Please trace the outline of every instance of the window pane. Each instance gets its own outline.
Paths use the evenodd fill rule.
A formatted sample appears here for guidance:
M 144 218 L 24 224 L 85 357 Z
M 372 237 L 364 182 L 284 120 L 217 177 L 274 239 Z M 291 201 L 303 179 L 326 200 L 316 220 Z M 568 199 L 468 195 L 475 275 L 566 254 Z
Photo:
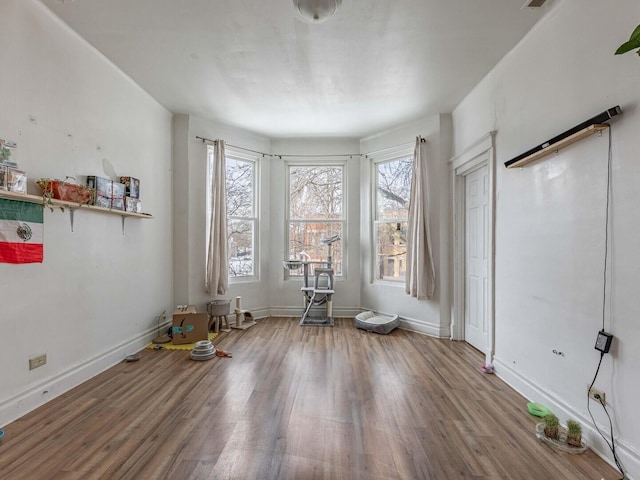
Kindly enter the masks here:
M 342 223 L 291 222 L 289 229 L 289 252 L 290 258 L 300 259 L 303 258 L 309 261 L 327 262 L 328 246 L 319 241 L 338 234 L 343 239 L 342 230 Z M 331 249 L 332 262 L 335 275 L 342 275 L 342 240 L 332 243 Z M 290 275 L 302 275 L 302 271 L 292 271 L 288 271 Z
M 254 264 L 253 260 L 254 242 L 254 221 L 229 220 L 227 225 L 228 231 L 229 271 L 229 277 L 250 276 L 254 275 Z
M 341 219 L 343 214 L 343 193 L 342 174 L 343 170 L 341 166 L 291 166 L 289 178 L 290 182 L 289 188 L 290 198 L 290 219 Z
M 226 160 L 226 189 L 227 215 L 231 217 L 253 217 L 254 213 L 253 202 L 254 196 L 253 192 L 254 188 L 254 166 L 253 162 L 242 161 L 227 157 Z
M 412 157 L 403 158 L 383 163 L 376 164 L 376 217 L 379 220 L 394 219 L 404 219 L 408 217 L 408 212 L 412 173 Z
M 382 222 L 377 224 L 377 246 L 376 279 L 404 282 L 406 271 L 406 251 L 407 221 L 403 222 Z

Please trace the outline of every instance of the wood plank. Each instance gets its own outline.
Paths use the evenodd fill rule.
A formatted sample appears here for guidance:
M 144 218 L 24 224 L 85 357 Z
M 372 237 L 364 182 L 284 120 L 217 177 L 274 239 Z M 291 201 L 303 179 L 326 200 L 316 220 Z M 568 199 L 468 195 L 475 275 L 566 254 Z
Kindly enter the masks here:
M 556 143 L 549 145 L 538 151 L 507 166 L 507 168 L 512 168 L 521 167 L 570 145 L 597 132 L 600 132 L 610 127 L 608 124 L 593 124 L 571 135 Z
M 5 427 L 5 437 L 0 444 L 0 478 L 23 479 L 252 479 L 484 479 L 548 480 L 617 479 L 617 472 L 590 451 L 575 456 L 555 451 L 535 438 L 536 418 L 526 412 L 526 400 L 496 377 L 478 371 L 484 357 L 466 343 L 441 340 L 399 330 L 385 336 L 354 329 L 350 319 L 336 319 L 336 327 L 299 326 L 297 319 L 274 318 L 258 322 L 254 328 L 223 333 L 214 341 L 217 347 L 233 352 L 233 358 L 216 358 L 202 363 L 189 360 L 189 352 L 142 350 L 140 362 L 123 362 Z

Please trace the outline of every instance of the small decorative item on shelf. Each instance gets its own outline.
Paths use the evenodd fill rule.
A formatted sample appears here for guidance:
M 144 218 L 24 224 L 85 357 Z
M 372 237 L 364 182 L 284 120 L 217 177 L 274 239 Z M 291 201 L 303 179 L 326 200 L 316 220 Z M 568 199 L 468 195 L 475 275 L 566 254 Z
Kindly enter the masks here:
M 544 426 L 544 433 L 547 437 L 552 439 L 557 440 L 558 438 L 559 418 L 553 413 L 549 413 L 544 416 L 543 420 Z
M 581 425 L 577 422 L 573 420 L 567 420 L 567 444 L 576 447 L 582 447 L 582 430 Z
M 55 199 L 65 201 L 81 204 L 90 204 L 94 195 L 94 189 L 74 183 L 76 178 L 67 176 L 64 181 L 56 179 L 51 179 L 45 178 L 36 180 L 43 193 L 43 203 L 47 205 L 52 205 L 51 199 Z M 74 180 L 69 182 L 69 179 Z
M 26 194 L 27 192 L 27 176 L 25 172 L 16 168 L 4 164 L 0 164 L 0 190 L 6 190 Z
M 111 179 L 90 175 L 87 178 L 87 186 L 95 190 L 95 195 L 93 205 L 100 207 L 116 210 L 125 210 L 125 204 L 124 200 L 125 194 L 125 184 L 113 181 Z
M 127 176 L 120 176 L 120 183 L 123 183 L 125 186 L 125 196 L 135 199 L 140 199 L 140 183 L 139 179 L 133 177 Z
M 14 167 L 18 166 L 17 162 L 15 158 L 15 151 L 18 145 L 14 142 L 0 139 L 0 163 L 9 166 Z

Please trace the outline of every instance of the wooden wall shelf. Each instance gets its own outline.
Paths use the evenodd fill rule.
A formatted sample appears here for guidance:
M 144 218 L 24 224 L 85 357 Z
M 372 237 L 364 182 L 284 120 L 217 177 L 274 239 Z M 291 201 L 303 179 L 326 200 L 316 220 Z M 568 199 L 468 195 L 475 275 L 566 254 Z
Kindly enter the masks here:
M 51 199 L 51 203 L 45 204 L 42 196 L 21 193 L 8 191 L 0 190 L 0 198 L 5 198 L 40 204 L 46 208 L 50 207 L 62 208 L 70 210 L 75 210 L 80 209 L 109 214 L 118 215 L 124 217 L 131 217 L 148 219 L 155 218 L 149 214 L 128 212 L 120 210 L 110 209 L 98 206 L 82 204 L 66 201 L 54 199 Z
M 150 219 L 155 218 L 150 214 L 136 213 L 90 205 L 83 204 L 55 199 L 51 199 L 50 203 L 45 203 L 42 196 L 0 190 L 0 198 L 3 198 L 28 202 L 35 203 L 43 206 L 43 208 L 60 208 L 69 211 L 71 230 L 73 233 L 74 223 L 74 212 L 77 210 L 83 210 L 120 216 L 122 220 L 122 233 L 125 234 L 125 218 L 131 218 Z
M 550 144 L 535 152 L 511 164 L 507 165 L 507 168 L 521 167 L 538 159 L 587 137 L 593 134 L 609 128 L 609 124 L 593 124 L 585 128 L 557 142 Z

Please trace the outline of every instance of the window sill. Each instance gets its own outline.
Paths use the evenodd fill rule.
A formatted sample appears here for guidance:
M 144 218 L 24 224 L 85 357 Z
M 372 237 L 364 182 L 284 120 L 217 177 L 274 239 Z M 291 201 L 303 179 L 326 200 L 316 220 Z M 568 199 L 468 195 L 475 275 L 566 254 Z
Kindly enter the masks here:
M 390 286 L 394 287 L 403 288 L 404 290 L 405 285 L 405 281 L 400 281 L 380 280 L 375 280 L 370 284 L 373 285 Z

